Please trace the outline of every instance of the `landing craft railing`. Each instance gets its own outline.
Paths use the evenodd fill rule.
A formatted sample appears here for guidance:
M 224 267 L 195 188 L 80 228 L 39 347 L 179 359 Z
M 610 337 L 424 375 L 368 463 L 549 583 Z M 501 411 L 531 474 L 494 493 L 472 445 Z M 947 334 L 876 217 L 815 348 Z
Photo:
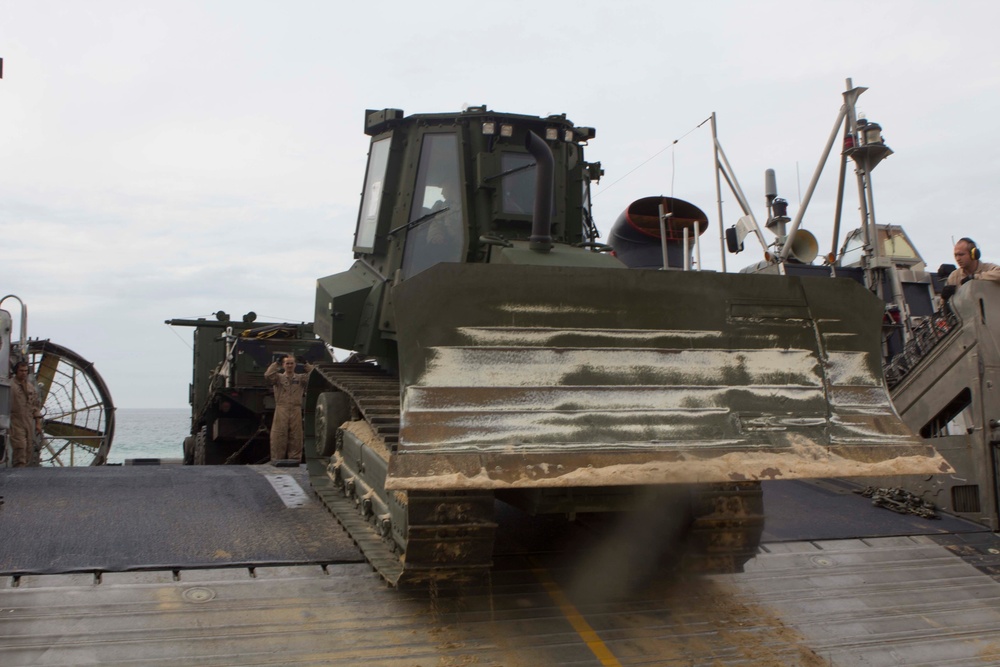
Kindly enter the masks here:
M 899 385 L 907 376 L 931 351 L 953 331 L 957 328 L 959 321 L 955 314 L 946 307 L 935 313 L 917 327 L 913 329 L 911 338 L 905 345 L 902 351 L 896 354 L 885 367 L 884 372 L 888 388 L 892 389 Z

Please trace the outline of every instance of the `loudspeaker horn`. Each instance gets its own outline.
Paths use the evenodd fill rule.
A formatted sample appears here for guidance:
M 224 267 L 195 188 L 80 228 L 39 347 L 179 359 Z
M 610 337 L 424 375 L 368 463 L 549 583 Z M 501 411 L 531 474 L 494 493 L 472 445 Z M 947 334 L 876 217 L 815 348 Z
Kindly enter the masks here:
M 819 247 L 816 238 L 809 231 L 802 229 L 796 231 L 790 250 L 790 257 L 804 264 L 809 264 L 817 256 Z

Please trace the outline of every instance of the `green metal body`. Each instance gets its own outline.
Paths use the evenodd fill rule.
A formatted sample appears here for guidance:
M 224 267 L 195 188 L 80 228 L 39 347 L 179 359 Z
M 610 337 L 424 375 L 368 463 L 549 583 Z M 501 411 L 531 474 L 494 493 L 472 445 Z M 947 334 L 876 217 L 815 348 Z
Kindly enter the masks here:
M 290 354 L 313 363 L 329 361 L 330 357 L 323 342 L 315 337 L 311 323 L 285 324 L 274 323 L 222 321 L 200 318 L 166 320 L 168 325 L 193 327 L 193 361 L 192 380 L 189 386 L 189 402 L 192 409 L 190 438 L 185 440 L 184 457 L 186 462 L 211 464 L 234 463 L 256 463 L 269 457 L 268 430 L 274 410 L 273 393 L 264 378 L 264 372 L 277 355 Z M 195 446 L 202 449 L 196 461 Z
M 576 127 L 563 116 L 533 117 L 473 109 L 457 114 L 402 115 L 397 109 L 369 113 L 366 122 L 372 143 L 354 247 L 356 262 L 349 271 L 318 280 L 315 331 L 330 344 L 356 352 L 399 374 L 401 399 L 399 443 L 390 452 L 385 488 L 404 490 L 479 489 L 537 491 L 872 474 L 947 471 L 945 461 L 904 426 L 894 412 L 882 377 L 879 339 L 882 305 L 859 285 L 838 279 L 628 269 L 597 243 L 589 206 L 590 181 L 601 176 L 600 165 L 585 162 L 584 147 L 594 131 Z M 552 176 L 544 174 L 547 156 L 536 147 L 540 136 L 551 152 Z M 683 223 L 696 234 L 708 223 L 693 219 Z
M 430 266 L 438 257 L 426 249 L 435 236 L 451 232 L 456 239 L 439 253 L 443 261 L 479 263 L 502 262 L 523 263 L 536 261 L 581 266 L 622 266 L 613 257 L 571 246 L 595 240 L 596 233 L 588 234 L 590 180 L 600 176 L 600 165 L 585 163 L 580 138 L 593 136 L 593 129 L 576 127 L 562 115 L 543 118 L 490 112 L 478 107 L 461 114 L 428 114 L 403 118 L 401 110 L 368 111 L 365 130 L 373 137 L 354 247 L 356 262 L 350 271 L 318 279 L 315 326 L 318 335 L 333 346 L 377 358 L 384 367 L 396 367 L 395 319 L 390 284 L 405 280 Z M 524 144 L 529 130 L 542 137 L 548 129 L 563 138 L 570 132 L 574 141 L 549 141 L 555 162 L 550 234 L 560 247 L 546 257 L 526 249 L 532 226 L 535 180 L 534 158 Z M 443 213 L 424 219 L 439 202 L 448 202 Z M 494 123 L 496 134 L 483 135 L 483 123 Z M 499 136 L 503 125 L 512 127 L 511 137 Z M 506 247 L 514 240 L 523 240 L 521 247 Z

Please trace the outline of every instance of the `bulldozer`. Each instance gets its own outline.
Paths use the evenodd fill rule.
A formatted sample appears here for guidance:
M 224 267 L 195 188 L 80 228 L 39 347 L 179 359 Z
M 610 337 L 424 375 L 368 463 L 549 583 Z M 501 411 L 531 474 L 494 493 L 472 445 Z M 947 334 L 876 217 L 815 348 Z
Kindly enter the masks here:
M 706 231 L 708 218 L 697 206 L 669 196 L 646 197 L 626 206 L 604 245 L 591 215 L 591 186 L 603 176 L 602 166 L 583 157 L 597 131 L 573 124 L 565 115 L 530 116 L 473 106 L 456 113 L 406 115 L 399 109 L 367 110 L 364 123 L 371 140 L 350 269 L 318 280 L 313 330 L 329 345 L 352 353 L 342 362 L 319 364 L 310 376 L 305 406 L 307 463 L 313 487 L 389 584 L 398 585 L 475 577 L 491 568 L 496 529 L 495 502 L 501 501 L 531 515 L 556 514 L 572 519 L 594 513 L 669 514 L 688 545 L 684 566 L 703 572 L 739 572 L 758 547 L 764 523 L 761 480 L 934 473 L 949 470 L 947 461 L 903 424 L 890 403 L 881 366 L 880 331 L 884 305 L 861 284 L 842 278 L 687 271 L 691 240 Z M 658 251 L 664 260 L 649 269 L 642 255 Z

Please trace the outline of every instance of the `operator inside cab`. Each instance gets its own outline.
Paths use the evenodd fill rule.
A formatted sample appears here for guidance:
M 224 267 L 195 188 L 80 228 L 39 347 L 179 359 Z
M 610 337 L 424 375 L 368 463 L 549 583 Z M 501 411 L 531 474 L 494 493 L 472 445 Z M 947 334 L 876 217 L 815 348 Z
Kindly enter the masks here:
M 402 265 L 403 279 L 409 278 L 440 262 L 460 262 L 464 259 L 466 245 L 457 136 L 451 133 L 445 134 L 427 134 L 424 138 L 411 209 Z

